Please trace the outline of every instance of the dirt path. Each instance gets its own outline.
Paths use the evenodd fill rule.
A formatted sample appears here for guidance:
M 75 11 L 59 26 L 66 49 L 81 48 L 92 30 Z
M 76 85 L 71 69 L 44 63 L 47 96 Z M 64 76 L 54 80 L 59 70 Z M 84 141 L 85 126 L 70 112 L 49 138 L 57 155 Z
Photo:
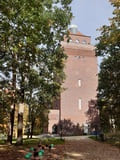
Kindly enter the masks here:
M 66 141 L 64 145 L 60 145 L 54 147 L 56 148 L 50 151 L 52 152 L 45 150 L 45 155 L 40 159 L 45 160 L 120 160 L 120 149 L 119 149 L 108 144 L 106 144 L 94 141 L 84 136 L 85 137 L 70 137 L 66 138 Z M 29 153 L 29 148 L 24 150 L 25 149 L 19 148 L 14 147 L 16 146 L 0 146 L 0 160 L 25 160 L 24 157 L 24 156 L 28 151 Z
M 25 156 L 25 151 L 14 146 L 6 145 L 0 145 L 0 160 L 23 160 L 24 154 Z
M 106 144 L 94 141 L 88 138 L 82 138 L 82 139 L 67 140 L 65 146 L 65 159 L 63 160 L 120 160 L 120 149 L 119 149 L 108 144 Z
M 0 160 L 25 160 L 24 155 L 25 157 L 26 153 L 30 152 L 30 148 L 23 149 L 22 147 L 18 147 L 17 145 L 17 147 L 8 145 L 0 145 Z M 58 145 L 50 151 L 47 149 L 45 149 L 45 152 L 43 157 L 40 157 L 40 160 L 42 159 L 43 160 L 63 160 L 64 158 L 65 145 Z M 33 159 L 35 160 L 32 156 L 31 159 L 28 160 L 33 160 Z M 36 147 L 35 145 L 34 147 Z M 38 160 L 38 158 L 36 159 Z

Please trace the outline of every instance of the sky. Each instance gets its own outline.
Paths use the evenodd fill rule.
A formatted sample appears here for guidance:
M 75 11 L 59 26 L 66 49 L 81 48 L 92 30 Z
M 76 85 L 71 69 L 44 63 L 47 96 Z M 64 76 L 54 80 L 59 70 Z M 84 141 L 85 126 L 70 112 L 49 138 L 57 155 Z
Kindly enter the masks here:
M 108 0 L 73 0 L 72 5 L 72 10 L 73 16 L 75 16 L 73 20 L 72 19 L 72 24 L 76 24 L 77 25 L 80 32 L 86 35 L 91 36 L 91 42 L 94 46 L 96 43 L 96 42 L 95 38 L 99 36 L 100 32 L 95 30 L 99 28 L 103 25 L 108 24 L 109 24 L 109 20 L 108 19 L 112 17 L 113 8 L 111 4 L 110 4 Z

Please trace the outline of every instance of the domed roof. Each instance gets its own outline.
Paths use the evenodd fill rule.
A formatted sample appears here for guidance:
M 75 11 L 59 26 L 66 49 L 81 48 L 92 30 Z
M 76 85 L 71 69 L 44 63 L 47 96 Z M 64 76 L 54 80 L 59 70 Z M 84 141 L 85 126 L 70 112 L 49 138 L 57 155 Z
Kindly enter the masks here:
M 87 36 L 78 31 L 78 26 L 74 24 L 72 24 L 72 26 L 71 24 L 69 28 L 70 34 L 76 34 L 78 36 L 83 36 L 90 37 L 88 36 Z
M 69 29 L 71 33 L 76 34 L 78 31 L 78 26 L 73 24 L 71 25 L 70 25 Z

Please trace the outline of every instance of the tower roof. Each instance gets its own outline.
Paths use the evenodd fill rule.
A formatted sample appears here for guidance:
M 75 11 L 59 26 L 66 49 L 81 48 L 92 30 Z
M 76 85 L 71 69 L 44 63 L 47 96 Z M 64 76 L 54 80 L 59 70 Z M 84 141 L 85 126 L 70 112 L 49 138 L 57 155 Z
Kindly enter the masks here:
M 79 33 L 78 26 L 74 24 L 72 24 L 72 26 L 71 24 L 69 28 L 70 34 L 71 35 L 82 36 L 86 37 L 90 37 L 91 36 L 87 36 L 83 34 L 80 32 Z
M 84 34 L 78 31 L 76 33 L 72 33 L 70 30 L 70 35 L 73 35 L 86 37 L 92 37 L 90 36 L 84 35 Z

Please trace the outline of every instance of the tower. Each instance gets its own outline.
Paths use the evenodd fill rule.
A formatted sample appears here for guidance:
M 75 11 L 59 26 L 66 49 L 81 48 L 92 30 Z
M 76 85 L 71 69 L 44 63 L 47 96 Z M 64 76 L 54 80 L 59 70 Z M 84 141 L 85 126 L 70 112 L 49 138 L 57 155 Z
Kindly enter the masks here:
M 91 45 L 91 37 L 89 36 L 83 35 L 82 33 L 78 32 L 77 27 L 76 25 L 71 25 L 70 28 L 70 40 L 68 44 L 67 39 L 65 39 L 62 43 L 63 48 L 64 46 L 65 53 L 66 53 L 68 57 L 65 63 L 65 68 L 64 70 L 66 75 L 66 79 L 63 85 L 65 89 L 61 94 L 60 103 L 60 110 L 57 110 L 50 112 L 50 118 L 49 123 L 53 123 L 52 119 L 54 116 L 54 123 L 60 120 L 59 119 L 63 120 L 66 119 L 70 119 L 73 123 L 82 125 L 86 126 L 88 121 L 87 114 L 86 114 L 88 110 L 89 104 L 90 101 L 96 99 L 96 91 L 98 82 L 97 75 L 97 59 L 95 55 L 95 47 Z

